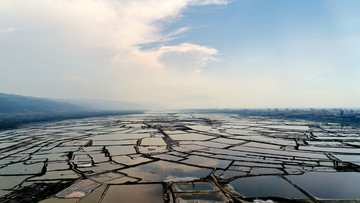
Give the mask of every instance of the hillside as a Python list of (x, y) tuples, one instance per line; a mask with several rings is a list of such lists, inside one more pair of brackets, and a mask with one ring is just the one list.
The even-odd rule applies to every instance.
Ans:
[(54, 101), (47, 99), (31, 97), (0, 93), (0, 113), (8, 114), (29, 113), (44, 113), (63, 112), (67, 112), (83, 110), (83, 108), (66, 102), (62, 102)]
[(99, 116), (118, 115), (138, 113), (143, 113), (143, 111), (135, 110), (131, 110), (119, 109), (109, 110), (102, 108), (93, 108), (89, 106), (84, 106), (80, 103), (73, 104), (69, 102), (61, 101), (57, 101), (49, 99), (30, 97), (0, 93), (0, 129), (14, 128), (26, 123), (35, 122), (44, 122), (67, 119), (71, 119), (93, 117)]

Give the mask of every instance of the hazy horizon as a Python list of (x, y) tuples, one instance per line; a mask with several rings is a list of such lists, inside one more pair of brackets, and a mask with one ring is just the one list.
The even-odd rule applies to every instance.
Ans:
[(357, 55), (360, 51), (360, 2), (354, 0), (344, 1), (308, 0), (280, 1), (256, 0), (162, 0), (153, 1), (135, 0), (81, 0), (77, 1), (63, 0), (51, 1), (1, 0), (0, 8), (0, 92), (28, 96), (59, 99), (96, 99), (144, 104), (154, 104), (170, 108), (352, 108), (359, 107), (360, 95), (360, 59)]

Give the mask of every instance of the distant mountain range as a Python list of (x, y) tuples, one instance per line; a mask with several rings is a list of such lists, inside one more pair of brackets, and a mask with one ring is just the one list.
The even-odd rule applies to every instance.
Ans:
[(141, 110), (148, 109), (161, 108), (159, 106), (146, 104), (148, 105), (126, 102), (116, 101), (81, 99), (52, 99), (40, 98), (0, 93), (0, 114), (8, 114), (31, 113), (45, 113), (64, 112), (68, 112), (95, 111), (113, 111), (136, 110)]
[(83, 118), (100, 116), (121, 115), (128, 114), (145, 113), (142, 109), (146, 109), (145, 106), (130, 103), (99, 100), (59, 100), (40, 98), (8, 94), (0, 93), (0, 130), (17, 127), (27, 123), (38, 122), (47, 122), (59, 120)]
[(46, 113), (63, 112), (82, 111), (86, 110), (85, 108), (68, 102), (61, 102), (53, 100), (41, 98), (29, 97), (10, 94), (6, 94), (0, 93), (0, 113), (8, 114), (31, 113)]
[(147, 109), (160, 108), (156, 105), (144, 104), (131, 103), (129, 102), (117, 101), (113, 101), (97, 99), (59, 99), (61, 100), (56, 100), (56, 101), (69, 103), (86, 109), (95, 110), (107, 111), (122, 110), (143, 110)]

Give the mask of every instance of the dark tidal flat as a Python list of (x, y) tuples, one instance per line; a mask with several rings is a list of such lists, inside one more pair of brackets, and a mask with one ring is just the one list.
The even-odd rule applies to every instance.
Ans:
[(62, 121), (28, 125), (12, 130), (0, 131), (0, 202), (329, 202), (360, 202), (360, 129), (335, 123), (273, 118), (257, 116), (245, 117), (229, 114), (200, 114), (170, 113), (152, 113), (67, 120)]

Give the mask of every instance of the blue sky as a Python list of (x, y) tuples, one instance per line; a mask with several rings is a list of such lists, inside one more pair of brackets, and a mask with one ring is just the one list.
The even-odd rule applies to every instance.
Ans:
[(306, 0), (161, 0), (154, 1), (134, 0), (71, 1), (67, 0), (29, 2), (25, 0), (2, 0), (0, 4), (0, 92), (52, 98), (91, 98), (144, 103), (154, 103), (173, 108), (248, 108), (289, 107), (359, 107), (360, 95), (360, 56), (360, 2), (355, 0), (340, 1)]

